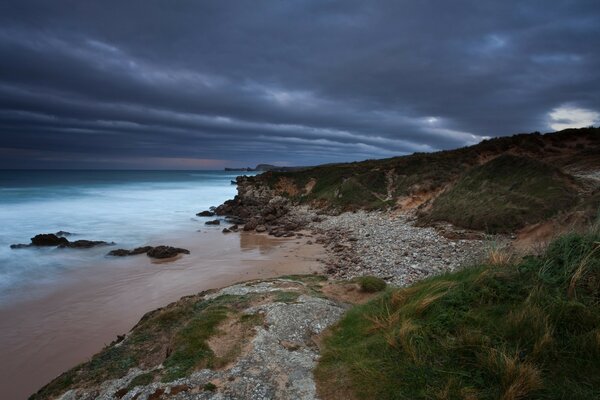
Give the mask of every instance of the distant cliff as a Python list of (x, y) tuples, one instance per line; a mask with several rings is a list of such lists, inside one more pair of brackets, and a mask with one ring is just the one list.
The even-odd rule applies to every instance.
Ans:
[(291, 167), (277, 166), (269, 164), (259, 164), (254, 168), (249, 167), (243, 168), (225, 168), (224, 171), (253, 171), (264, 172), (268, 171), (281, 172), (285, 172), (298, 171), (311, 167)]

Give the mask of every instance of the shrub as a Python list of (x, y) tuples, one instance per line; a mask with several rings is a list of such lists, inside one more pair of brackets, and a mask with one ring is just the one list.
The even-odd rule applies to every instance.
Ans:
[(361, 290), (368, 293), (373, 293), (381, 291), (385, 289), (387, 285), (384, 280), (374, 276), (364, 276), (357, 279)]

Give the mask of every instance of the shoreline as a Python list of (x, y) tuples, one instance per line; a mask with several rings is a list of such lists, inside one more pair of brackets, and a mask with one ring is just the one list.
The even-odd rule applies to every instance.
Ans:
[(186, 296), (217, 287), (222, 287), (246, 280), (271, 278), (292, 273), (313, 273), (322, 271), (320, 259), (325, 254), (321, 245), (305, 245), (310, 237), (280, 239), (261, 234), (246, 232), (224, 234), (216, 229), (208, 229), (196, 234), (182, 233), (179, 237), (164, 239), (169, 244), (188, 248), (191, 254), (169, 262), (152, 261), (144, 255), (103, 260), (97, 265), (76, 272), (70, 271), (69, 281), (38, 298), (24, 300), (0, 309), (0, 351), (3, 355), (3, 362), (0, 368), (0, 386), (4, 395), (10, 398), (25, 398), (66, 370), (88, 359), (120, 335), (129, 331), (144, 314)]

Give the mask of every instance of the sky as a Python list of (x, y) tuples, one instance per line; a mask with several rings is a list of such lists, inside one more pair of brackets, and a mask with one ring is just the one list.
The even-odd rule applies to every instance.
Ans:
[(216, 169), (264, 164), (307, 165), (385, 157), (463, 147), (490, 137), (600, 124), (600, 0), (488, 1), (405, 0), (383, 1), (344, 0), (228, 1), (123, 1), (3, 0), (0, 4), (0, 168)]

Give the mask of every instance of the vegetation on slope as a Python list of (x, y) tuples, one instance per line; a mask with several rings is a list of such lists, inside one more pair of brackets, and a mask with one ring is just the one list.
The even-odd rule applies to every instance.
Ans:
[(516, 264), (504, 265), (484, 265), (429, 279), (404, 289), (390, 289), (375, 300), (352, 309), (325, 340), (323, 351), (316, 373), (322, 398), (393, 399), (583, 399), (600, 398), (600, 231), (596, 229), (588, 234), (569, 234), (553, 242), (543, 256), (526, 258)]
[[(273, 189), (280, 194), (285, 195), (300, 203), (308, 203), (315, 206), (344, 211), (359, 209), (377, 209), (393, 207), (405, 207), (405, 201), (412, 207), (421, 206), (423, 214), (428, 214), (428, 205), (441, 193), (450, 189), (465, 173), (502, 155), (508, 154), (543, 162), (534, 166), (535, 172), (541, 176), (556, 175), (556, 168), (560, 168), (564, 174), (600, 168), (600, 128), (573, 129), (542, 135), (538, 133), (518, 135), (487, 140), (473, 146), (447, 151), (432, 153), (416, 153), (412, 155), (379, 160), (369, 160), (361, 162), (325, 165), (292, 172), (268, 172), (252, 179)], [(536, 222), (553, 214), (558, 204), (564, 204), (565, 194), (552, 193), (550, 204), (544, 203), (544, 197), (526, 189), (521, 191), (524, 197), (510, 196), (516, 203), (496, 203), (498, 213), (508, 215), (516, 208), (520, 211), (518, 225), (506, 218), (487, 221), (487, 214), (481, 213), (472, 224), (469, 219), (455, 217), (454, 222), (465, 227), (490, 228), (495, 231), (507, 231), (523, 223)], [(521, 182), (526, 184), (532, 176), (525, 176), (526, 172), (512, 168), (494, 184), (494, 189), (504, 194), (514, 191), (513, 184)], [(529, 207), (522, 207), (527, 197), (537, 202)], [(467, 210), (462, 203), (456, 212), (460, 213)], [(486, 171), (504, 174), (506, 171), (489, 169)], [(537, 207), (541, 205), (544, 212), (538, 212)], [(488, 196), (492, 193), (488, 190), (484, 195)]]
[(229, 316), (238, 317), (241, 323), (247, 326), (245, 330), (250, 331), (250, 327), (261, 323), (260, 318), (240, 314), (240, 310), (248, 306), (253, 296), (234, 296), (224, 295), (211, 300), (204, 300), (201, 295), (190, 296), (168, 306), (146, 314), (132, 330), (126, 340), (108, 346), (90, 360), (64, 373), (29, 398), (32, 399), (43, 399), (55, 397), (74, 387), (84, 387), (97, 385), (107, 380), (124, 377), (132, 367), (150, 369), (162, 363), (165, 368), (141, 375), (133, 384), (147, 384), (155, 380), (161, 380), (167, 382), (186, 376), (194, 370), (200, 368), (213, 368), (226, 364), (231, 359), (215, 357), (207, 342), (212, 336), (220, 334), (217, 326)]
[(557, 168), (529, 158), (507, 155), (503, 155), (483, 165), (470, 170), (450, 189), (435, 199), (426, 218), (431, 221), (440, 220), (451, 222), (455, 225), (471, 229), (484, 230), (491, 233), (508, 232), (548, 218), (563, 210), (568, 210), (577, 200), (576, 186), (572, 178), (563, 173)]

